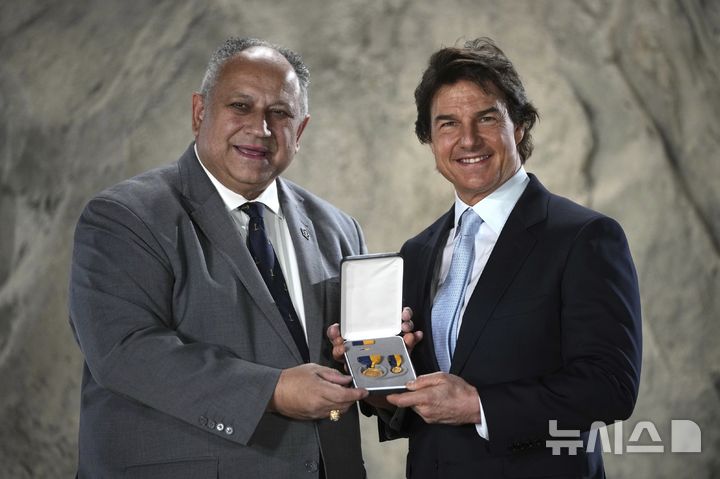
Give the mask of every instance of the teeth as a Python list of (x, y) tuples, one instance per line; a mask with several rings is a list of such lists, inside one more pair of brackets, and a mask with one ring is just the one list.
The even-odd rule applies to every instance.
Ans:
[(488, 156), (490, 155), (482, 155), (482, 156), (471, 158), (466, 158), (458, 160), (462, 163), (467, 164), (472, 164), (477, 163), (490, 157)]

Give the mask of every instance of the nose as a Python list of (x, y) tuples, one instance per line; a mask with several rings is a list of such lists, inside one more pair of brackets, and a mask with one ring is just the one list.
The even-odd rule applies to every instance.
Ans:
[(465, 149), (473, 149), (479, 146), (482, 141), (481, 135), (479, 133), (477, 126), (474, 122), (469, 122), (471, 123), (462, 125), (461, 135), (460, 140), (460, 146)]
[(251, 118), (248, 118), (248, 130), (254, 135), (259, 138), (266, 138), (271, 136), (271, 133), (268, 127), (268, 124), (264, 114), (258, 112), (258, 114), (254, 114)]

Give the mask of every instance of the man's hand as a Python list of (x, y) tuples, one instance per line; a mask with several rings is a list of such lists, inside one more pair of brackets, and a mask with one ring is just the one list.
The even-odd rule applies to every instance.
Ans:
[[(410, 354), (415, 345), (422, 339), (423, 335), (422, 331), (414, 331), (414, 325), (411, 318), (413, 314), (411, 308), (407, 307), (402, 309), (401, 318), (401, 330), (405, 344)], [(340, 328), (338, 323), (333, 323), (327, 330), (326, 334), (333, 346), (332, 355), (336, 361), (344, 363), (344, 354), (345, 352), (344, 339), (341, 335)]]
[(412, 320), (413, 313), (412, 308), (406, 307), (402, 309), (401, 320), (401, 328), (402, 336), (409, 353), (411, 353), (415, 345), (423, 339), (423, 331), (414, 331), (414, 324)]
[(398, 407), (410, 407), (428, 423), (434, 423), (454, 425), (467, 424), (479, 424), (481, 420), (479, 398), (477, 390), (460, 377), (446, 373), (440, 372), (421, 376), (414, 380), (407, 383), (408, 392), (399, 394), (392, 394), (387, 396), (387, 401)]
[(346, 376), (333, 369), (310, 363), (283, 370), (281, 374), (268, 407), (268, 411), (275, 412), (296, 419), (307, 420), (327, 418), (331, 410), (338, 410), (344, 413), (357, 401), (367, 397), (368, 391), (364, 389), (357, 389), (344, 387), (351, 382), (351, 376)]
[[(401, 318), (401, 330), (405, 344), (410, 354), (414, 346), (422, 339), (423, 335), (422, 331), (413, 331), (414, 325), (411, 318), (413, 314), (411, 308), (407, 307), (402, 309)], [(347, 372), (347, 365), (345, 362), (344, 353), (346, 352), (345, 341), (340, 332), (340, 328), (338, 323), (333, 323), (327, 330), (326, 335), (333, 345), (332, 354), (335, 360), (343, 363)], [(377, 408), (391, 409), (394, 407), (388, 403), (384, 396), (370, 396), (364, 399), (369, 404)]]
[(340, 327), (338, 323), (335, 323), (327, 328), (326, 334), (328, 338), (333, 346), (332, 353), (333, 358), (338, 362), (345, 364), (345, 369), (347, 372), (347, 366), (345, 362), (344, 354), (346, 350), (344, 343), (344, 339), (341, 335), (340, 331)]

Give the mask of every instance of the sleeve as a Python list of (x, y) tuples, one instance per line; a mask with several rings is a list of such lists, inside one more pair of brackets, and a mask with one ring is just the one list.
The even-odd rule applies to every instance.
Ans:
[(486, 440), (489, 440), (489, 432), (487, 422), (482, 404), (482, 402), (478, 395), (478, 400), (480, 405), (480, 409), (481, 421), (479, 424), (475, 424), (476, 431), (480, 437)]
[(567, 257), (560, 284), (561, 308), (560, 312), (563, 367), (548, 375), (499, 384), (477, 387), (489, 422), (490, 449), (497, 454), (544, 443), (549, 437), (549, 420), (557, 420), (558, 428), (587, 431), (594, 421), (610, 422), (626, 419), (632, 412), (638, 393), (641, 359), (641, 315), (637, 277), (624, 233), (615, 221), (605, 217), (596, 217), (584, 225), (577, 235)]
[(358, 248), (359, 254), (367, 254), (367, 249), (365, 241), (363, 232), (361, 227), (355, 218), (352, 218), (352, 221), (357, 233), (358, 241)]
[[(183, 287), (175, 276), (171, 263), (153, 232), (127, 207), (113, 200), (99, 198), (90, 202), (83, 212), (76, 229), (71, 272), (69, 302), (71, 324), (92, 377), (100, 386), (200, 428), (235, 442), (247, 444), (261, 418), (272, 395), (281, 371), (243, 360), (221, 346), (188, 340), (176, 331), (172, 299), (176, 289)], [(216, 431), (205, 427), (198, 421), (201, 416), (225, 418), (226, 424), (233, 424), (234, 433)]]

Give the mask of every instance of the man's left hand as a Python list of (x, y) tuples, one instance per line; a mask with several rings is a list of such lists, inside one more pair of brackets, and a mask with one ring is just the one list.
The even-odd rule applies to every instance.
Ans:
[(398, 407), (410, 407), (428, 423), (433, 423), (454, 425), (467, 424), (479, 424), (481, 421), (479, 397), (476, 388), (469, 384), (458, 376), (442, 372), (419, 376), (416, 380), (407, 383), (408, 392), (400, 394), (392, 394), (387, 396), (387, 401)]

